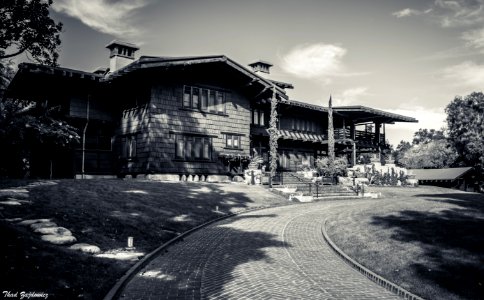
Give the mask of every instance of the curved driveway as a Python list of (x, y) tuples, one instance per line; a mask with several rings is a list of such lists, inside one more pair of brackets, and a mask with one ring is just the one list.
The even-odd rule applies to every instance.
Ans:
[(347, 205), (358, 206), (376, 200), (339, 200), (272, 208), (242, 214), (213, 224), (188, 236), (184, 240), (169, 247), (166, 252), (156, 258), (131, 279), (121, 294), (120, 299), (399, 299), (397, 296), (377, 285), (350, 267), (338, 257), (323, 239), (321, 229), (327, 214), (333, 209), (338, 210)]

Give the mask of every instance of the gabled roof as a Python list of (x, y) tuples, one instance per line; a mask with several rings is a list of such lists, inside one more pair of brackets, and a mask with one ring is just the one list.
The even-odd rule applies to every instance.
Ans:
[(472, 170), (472, 167), (461, 167), (459, 168), (453, 168), (431, 169), (413, 169), (409, 170), (409, 174), (414, 174), (417, 180), (454, 180), (459, 178), (463, 176), (467, 173)]
[(144, 56), (127, 66), (109, 74), (104, 80), (108, 81), (134, 71), (138, 70), (161, 67), (169, 67), (186, 66), (216, 63), (224, 63), (235, 70), (243, 74), (252, 80), (252, 82), (258, 82), (262, 85), (264, 90), (272, 89), (274, 85), (277, 92), (283, 99), (288, 98), (283, 88), (279, 85), (258, 75), (224, 55), (212, 55), (210, 56), (203, 56), (171, 57), (162, 57)]

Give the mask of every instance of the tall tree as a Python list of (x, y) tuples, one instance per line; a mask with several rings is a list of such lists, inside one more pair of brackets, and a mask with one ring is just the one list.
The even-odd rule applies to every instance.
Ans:
[(454, 99), (446, 108), (449, 137), (451, 143), (455, 146), (460, 158), (466, 165), (475, 167), (482, 175), (484, 172), (484, 94), (481, 92), (474, 92), (463, 98), (459, 96)]
[(58, 48), (61, 42), (60, 37), (60, 33), (62, 29), (62, 24), (54, 22), (49, 15), (49, 8), (53, 0), (2, 0), (0, 3), (0, 60), (8, 59), (14, 57), (23, 53), (27, 53), (30, 58), (37, 62), (42, 64), (55, 65), (58, 58)]

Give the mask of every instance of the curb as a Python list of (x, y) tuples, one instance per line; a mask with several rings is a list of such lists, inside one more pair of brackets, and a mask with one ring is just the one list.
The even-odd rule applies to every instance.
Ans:
[(260, 207), (256, 207), (245, 210), (238, 212), (228, 214), (214, 219), (206, 222), (186, 231), (166, 242), (145, 256), (141, 259), (126, 272), (116, 283), (106, 295), (102, 300), (113, 300), (118, 299), (122, 291), (126, 285), (135, 275), (153, 259), (158, 255), (166, 248), (194, 232), (214, 223), (242, 214), (269, 208), (280, 207), (292, 205), (296, 203), (283, 203), (268, 206)]
[(339, 256), (347, 263), (352, 267), (371, 280), (379, 285), (392, 292), (405, 299), (418, 300), (424, 300), (424, 299), (391, 282), (390, 281), (371, 271), (367, 268), (360, 264), (350, 257), (339, 248), (329, 237), (326, 231), (326, 226), (327, 220), (325, 220), (321, 228), (323, 236), (325, 240), (335, 252)]

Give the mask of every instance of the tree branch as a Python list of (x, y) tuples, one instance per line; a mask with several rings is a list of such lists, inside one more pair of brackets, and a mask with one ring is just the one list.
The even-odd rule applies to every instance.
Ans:
[(0, 59), (5, 59), (13, 57), (18, 55), (22, 53), (26, 50), (27, 50), (28, 47), (25, 47), (21, 48), (16, 52), (10, 54), (2, 55), (1, 54)]

